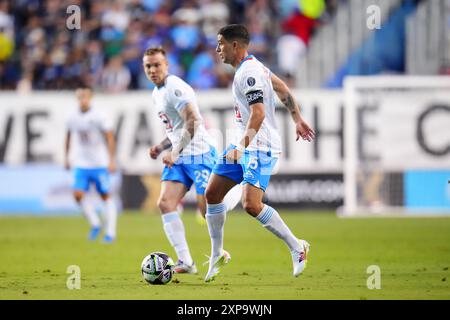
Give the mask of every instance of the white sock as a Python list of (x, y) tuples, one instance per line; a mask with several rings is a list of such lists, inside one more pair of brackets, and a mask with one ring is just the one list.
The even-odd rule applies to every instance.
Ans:
[(105, 230), (105, 234), (111, 237), (115, 238), (116, 236), (117, 214), (117, 209), (113, 199), (109, 198), (105, 201), (104, 206), (104, 210), (105, 226), (106, 224)]
[(207, 204), (207, 208), (206, 219), (211, 240), (211, 257), (215, 258), (221, 255), (223, 251), (223, 242), (224, 226), (226, 218), (226, 209), (224, 203), (217, 204)]
[(226, 210), (227, 212), (233, 210), (240, 201), (242, 196), (242, 186), (241, 184), (237, 184), (226, 194), (224, 199), (223, 202), (225, 204)]
[(184, 225), (177, 211), (166, 213), (167, 214), (162, 214), (163, 227), (167, 237), (169, 241), (175, 250), (178, 258), (188, 265), (192, 265), (193, 262), (186, 239)]
[(264, 227), (270, 231), (275, 235), (283, 240), (289, 248), (291, 252), (292, 251), (301, 249), (298, 239), (295, 236), (284, 222), (276, 210), (271, 207), (267, 205), (263, 205), (265, 206), (256, 218)]
[(88, 197), (83, 197), (83, 198), (80, 203), (81, 208), (84, 215), (88, 221), (91, 227), (99, 227), (101, 226), (101, 222), (96, 212), (94, 207)]

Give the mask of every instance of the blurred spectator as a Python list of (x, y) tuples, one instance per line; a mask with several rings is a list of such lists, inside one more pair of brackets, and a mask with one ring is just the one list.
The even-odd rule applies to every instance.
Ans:
[(131, 75), (129, 70), (123, 65), (122, 58), (118, 55), (111, 58), (107, 64), (101, 75), (100, 79), (99, 88), (107, 92), (115, 93), (125, 91), (128, 87), (131, 81)]
[(171, 37), (174, 43), (177, 48), (183, 51), (191, 51), (195, 49), (198, 45), (200, 43), (201, 37), (200, 31), (198, 27), (198, 23), (201, 17), (200, 11), (196, 8), (193, 1), (186, 1), (188, 2), (183, 2), (183, 6), (175, 11), (173, 14), (173, 18), (175, 23), (171, 31)]
[(86, 55), (87, 71), (83, 78), (83, 83), (93, 88), (100, 80), (101, 73), (104, 65), (103, 54), (101, 45), (100, 41), (90, 40), (86, 48)]
[[(233, 70), (219, 60), (214, 50), (217, 39), (217, 30), (229, 23), (244, 23), (251, 33), (250, 51), (272, 68), (277, 66), (277, 60), (286, 74), (291, 71), (303, 49), (302, 44), (306, 47), (311, 31), (310, 22), (291, 14), (302, 4), (308, 13), (316, 14), (323, 1), (331, 8), (343, 0), (283, 0), (279, 1), (265, 0), (116, 0), (0, 0), (0, 89), (16, 89), (20, 91), (47, 89), (70, 89), (82, 83), (92, 86), (99, 86), (109, 91), (116, 91), (151, 87), (142, 70), (142, 54), (147, 47), (161, 46), (165, 47), (170, 65), (169, 72), (185, 78), (196, 88), (228, 87), (232, 78)], [(82, 14), (80, 31), (66, 29), (67, 5), (79, 5)], [(285, 35), (278, 40), (279, 32), (282, 27)]]
[(255, 0), (247, 6), (245, 14), (246, 24), (250, 34), (250, 41), (249, 52), (253, 53), (258, 58), (264, 61), (265, 63), (270, 65), (272, 56), (271, 57), (270, 43), (276, 32), (276, 26), (277, 22), (271, 17), (275, 15), (274, 8), (270, 7), (270, 2), (266, 0)]
[(217, 32), (219, 29), (227, 24), (229, 17), (229, 10), (225, 3), (219, 0), (201, 0), (200, 10), (201, 16), (203, 20), (203, 25), (202, 30), (204, 34), (209, 45), (215, 46), (217, 39)]
[(83, 85), (84, 81), (84, 76), (86, 73), (86, 65), (83, 59), (83, 50), (80, 46), (73, 49), (75, 50), (70, 51), (63, 70), (64, 88), (75, 89)]
[(112, 0), (112, 5), (108, 8), (107, 8), (102, 17), (102, 25), (110, 26), (118, 31), (123, 32), (127, 29), (130, 19), (129, 14), (127, 10), (125, 10), (125, 2), (120, 0)]
[(126, 34), (122, 31), (114, 28), (114, 26), (110, 24), (106, 24), (102, 26), (100, 38), (104, 44), (104, 49), (105, 57), (108, 58), (116, 55), (121, 53), (122, 48), (125, 35)]
[(10, 10), (9, 2), (4, 0), (0, 0), (0, 34), (3, 34), (6, 38), (10, 39), (14, 39), (14, 20), (13, 16), (9, 14)]
[(24, 31), (25, 35), (24, 40), (25, 48), (25, 55), (24, 59), (27, 60), (34, 64), (43, 61), (44, 57), (46, 53), (46, 46), (45, 31), (41, 26), (41, 22), (38, 17), (30, 17), (29, 21)]
[(316, 20), (305, 16), (300, 11), (296, 11), (284, 21), (282, 25), (283, 35), (279, 39), (277, 43), (277, 47), (278, 65), (281, 72), (282, 76), (289, 80), (292, 80), (295, 72), (296, 66), (298, 66), (300, 60), (306, 51), (312, 31), (317, 24)]
[(187, 77), (187, 81), (196, 89), (210, 89), (216, 87), (217, 83), (217, 76), (215, 72), (215, 62), (213, 56), (216, 53), (210, 49), (205, 51), (204, 46), (199, 46), (195, 55), (194, 61), (190, 67)]
[(138, 89), (138, 80), (139, 74), (142, 68), (142, 64), (141, 45), (143, 37), (141, 30), (141, 26), (140, 21), (136, 21), (132, 23), (133, 28), (130, 25), (130, 29), (126, 36), (125, 43), (122, 56), (123, 56), (125, 65), (129, 70), (131, 75), (131, 83), (130, 87), (133, 89)]
[[(275, 23), (271, 17), (272, 15), (271, 9), (268, 4), (268, 0), (254, 0), (246, 9), (245, 13), (245, 17), (247, 26), (253, 27), (255, 31), (259, 32), (259, 30), (268, 33), (272, 30)], [(250, 29), (249, 31), (251, 36), (252, 36)]]

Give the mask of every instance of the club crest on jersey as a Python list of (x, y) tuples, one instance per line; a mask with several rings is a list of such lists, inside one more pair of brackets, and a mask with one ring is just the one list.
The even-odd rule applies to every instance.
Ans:
[(247, 84), (250, 86), (254, 86), (256, 82), (255, 78), (252, 77), (248, 77), (247, 80)]
[(175, 96), (179, 97), (183, 94), (182, 93), (179, 89), (176, 89), (174, 93), (175, 95)]

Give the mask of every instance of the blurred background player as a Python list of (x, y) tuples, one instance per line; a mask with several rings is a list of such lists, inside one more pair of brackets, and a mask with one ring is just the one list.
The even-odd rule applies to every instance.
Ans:
[[(113, 200), (110, 196), (110, 174), (116, 170), (115, 155), (115, 139), (111, 123), (105, 115), (91, 107), (91, 101), (93, 93), (90, 88), (80, 88), (76, 90), (76, 94), (79, 104), (79, 109), (68, 118), (65, 148), (65, 165), (66, 169), (73, 168), (74, 176), (74, 197), (81, 207), (83, 213), (89, 222), (91, 229), (89, 236), (89, 240), (95, 240), (98, 236), (101, 230), (101, 222), (96, 212), (94, 205), (86, 195), (91, 184), (95, 184), (96, 189), (104, 203), (103, 209), (105, 226), (105, 232), (103, 240), (106, 243), (112, 243), (116, 237), (117, 210)], [(74, 152), (73, 161), (69, 161), (69, 154), (72, 144), (74, 147)]]
[[(193, 89), (179, 77), (169, 74), (168, 70), (169, 66), (164, 48), (147, 48), (143, 58), (143, 65), (147, 76), (155, 85), (152, 95), (154, 105), (165, 128), (167, 136), (161, 143), (150, 148), (149, 152), (151, 159), (156, 159), (165, 150), (172, 149), (161, 158), (165, 166), (161, 175), (162, 185), (161, 192), (158, 202), (158, 206), (162, 216), (164, 230), (169, 241), (176, 251), (178, 259), (175, 269), (176, 273), (198, 273), (190, 252), (185, 235), (184, 225), (180, 217), (179, 204), (194, 183), (195, 184), (198, 210), (204, 216), (206, 212), (205, 189), (212, 169), (216, 161), (216, 155), (215, 142), (205, 129)], [(228, 208), (233, 209), (240, 199), (240, 192), (234, 192), (232, 196), (227, 198)]]
[(206, 218), (211, 239), (212, 246), (208, 272), (205, 278), (206, 282), (212, 281), (219, 272), (219, 267), (227, 263), (231, 258), (228, 252), (223, 249), (223, 237), (226, 212), (226, 207), (222, 201), (229, 190), (235, 185), (243, 182), (243, 198), (242, 203), (245, 211), (258, 220), (263, 226), (285, 242), (290, 250), (293, 262), (294, 276), (298, 276), (305, 268), (309, 245), (306, 241), (297, 239), (282, 219), (276, 210), (262, 202), (263, 196), (269, 182), (270, 176), (281, 152), (281, 139), (278, 133), (275, 117), (275, 92), (290, 112), (296, 126), (297, 141), (300, 137), (310, 142), (314, 137), (314, 132), (304, 120), (300, 114), (300, 109), (285, 83), (276, 76), (252, 55), (248, 55), (248, 46), (251, 38), (245, 26), (233, 24), (222, 28), (218, 33), (216, 51), (224, 63), (232, 65), (236, 70), (232, 87), (237, 129), (236, 139), (225, 151), (222, 159), (214, 168), (206, 190), (207, 208)]

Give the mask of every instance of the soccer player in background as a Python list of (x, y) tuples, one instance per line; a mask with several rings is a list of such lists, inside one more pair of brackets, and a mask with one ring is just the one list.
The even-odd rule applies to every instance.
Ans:
[[(197, 273), (197, 269), (189, 250), (185, 234), (185, 228), (178, 211), (178, 205), (194, 183), (197, 195), (197, 207), (204, 217), (206, 212), (205, 189), (212, 169), (217, 160), (215, 142), (206, 130), (199, 109), (194, 91), (186, 82), (174, 75), (170, 75), (168, 70), (169, 66), (164, 48), (148, 48), (143, 57), (143, 65), (147, 78), (155, 84), (152, 95), (153, 103), (164, 126), (167, 136), (162, 142), (150, 148), (149, 152), (151, 159), (156, 159), (165, 150), (171, 150), (163, 155), (162, 160), (165, 165), (161, 179), (161, 192), (158, 202), (158, 206), (162, 216), (163, 227), (167, 237), (178, 256), (178, 260), (174, 269), (176, 273)], [(227, 201), (230, 210), (237, 204), (240, 198), (240, 193), (237, 198)]]
[(298, 239), (284, 222), (276, 210), (262, 202), (263, 195), (268, 185), (271, 173), (281, 153), (281, 140), (277, 128), (275, 118), (275, 92), (290, 112), (296, 127), (297, 140), (301, 138), (310, 142), (316, 134), (302, 118), (299, 107), (286, 84), (275, 75), (252, 55), (248, 55), (249, 34), (244, 25), (228, 25), (219, 30), (217, 38), (218, 42), (216, 50), (221, 59), (224, 63), (232, 65), (235, 69), (235, 73), (232, 89), (234, 101), (236, 130), (237, 134), (234, 141), (225, 151), (222, 159), (214, 168), (206, 190), (207, 210), (206, 218), (212, 245), (208, 272), (205, 278), (206, 283), (212, 281), (219, 272), (220, 267), (228, 263), (231, 258), (230, 254), (223, 249), (223, 239), (226, 214), (226, 207), (223, 202), (224, 197), (234, 185), (243, 182), (243, 191), (242, 204), (245, 211), (255, 218), (268, 230), (285, 242), (291, 253), (293, 265), (293, 275), (298, 276), (305, 268), (309, 246), (308, 242)]
[[(73, 194), (75, 199), (80, 206), (91, 227), (88, 240), (96, 240), (101, 230), (101, 222), (93, 205), (85, 195), (89, 190), (90, 184), (95, 184), (96, 189), (104, 203), (103, 214), (105, 224), (103, 242), (112, 243), (116, 237), (117, 209), (113, 200), (110, 196), (110, 174), (116, 170), (115, 152), (116, 148), (112, 124), (106, 116), (91, 106), (92, 89), (84, 87), (76, 90), (76, 94), (79, 104), (79, 109), (68, 117), (65, 147), (65, 169), (73, 168), (74, 176)], [(69, 154), (72, 144), (74, 148), (73, 161), (69, 161)]]

